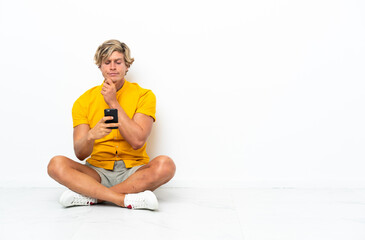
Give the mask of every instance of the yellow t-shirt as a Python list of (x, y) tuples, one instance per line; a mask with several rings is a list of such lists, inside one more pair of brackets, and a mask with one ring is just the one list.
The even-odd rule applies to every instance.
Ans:
[[(123, 160), (127, 168), (141, 165), (149, 162), (149, 157), (146, 152), (146, 144), (141, 148), (135, 151), (126, 140), (121, 135), (118, 129), (113, 129), (111, 133), (101, 139), (95, 140), (93, 150), (90, 158), (87, 159), (87, 162), (94, 166), (112, 170), (114, 166), (114, 162), (117, 161)], [(151, 90), (141, 88), (138, 84), (125, 81), (123, 87), (118, 91), (116, 96), (119, 103), (131, 120), (135, 113), (141, 113), (150, 116), (155, 120), (156, 104), (156, 100), (155, 96)], [(92, 129), (104, 116), (104, 109), (109, 108), (101, 93), (102, 85), (92, 88), (87, 91), (76, 100), (72, 108), (73, 126), (74, 127), (81, 124), (88, 124)]]

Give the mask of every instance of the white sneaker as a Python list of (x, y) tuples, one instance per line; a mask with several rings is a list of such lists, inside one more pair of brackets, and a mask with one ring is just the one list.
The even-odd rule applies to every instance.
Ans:
[(130, 194), (126, 194), (125, 197), (124, 202), (124, 206), (130, 209), (142, 209), (157, 210), (158, 208), (158, 201), (154, 193), (148, 190), (145, 191), (140, 193)]
[(64, 207), (77, 206), (81, 206), (92, 205), (97, 203), (97, 199), (92, 198), (88, 197), (82, 195), (77, 193), (70, 190), (66, 190), (61, 196), (59, 200), (60, 204), (64, 206)]

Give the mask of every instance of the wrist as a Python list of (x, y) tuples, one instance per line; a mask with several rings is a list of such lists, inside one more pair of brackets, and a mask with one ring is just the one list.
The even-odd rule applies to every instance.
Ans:
[(116, 109), (117, 108), (118, 108), (119, 103), (116, 101), (112, 101), (114, 102), (111, 102), (108, 104), (110, 108)]
[(87, 135), (87, 141), (93, 141), (96, 139), (93, 137), (92, 130), (93, 129), (90, 129)]

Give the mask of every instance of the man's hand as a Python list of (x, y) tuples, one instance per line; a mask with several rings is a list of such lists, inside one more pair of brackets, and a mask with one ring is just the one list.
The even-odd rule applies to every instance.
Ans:
[(103, 84), (103, 86), (101, 92), (101, 93), (104, 97), (105, 102), (110, 106), (114, 103), (117, 102), (116, 95), (117, 90), (115, 84), (110, 79), (106, 79)]
[(107, 128), (109, 127), (119, 127), (119, 124), (117, 123), (105, 123), (105, 121), (110, 120), (114, 119), (113, 118), (112, 116), (105, 116), (107, 117), (103, 117), (88, 133), (88, 139), (91, 140), (96, 140), (102, 138), (107, 135), (113, 130), (111, 129)]

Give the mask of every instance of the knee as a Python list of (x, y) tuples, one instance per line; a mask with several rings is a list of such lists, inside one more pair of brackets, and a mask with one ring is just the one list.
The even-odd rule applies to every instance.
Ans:
[(167, 179), (171, 179), (175, 174), (176, 170), (176, 166), (174, 162), (170, 157), (164, 155), (160, 155), (162, 156), (158, 156), (155, 160), (157, 161), (157, 169), (158, 173), (160, 176), (164, 176)]
[(47, 169), (48, 175), (52, 177), (53, 178), (58, 177), (56, 176), (62, 175), (61, 172), (63, 168), (66, 157), (62, 156), (54, 156), (50, 161), (47, 167)]

